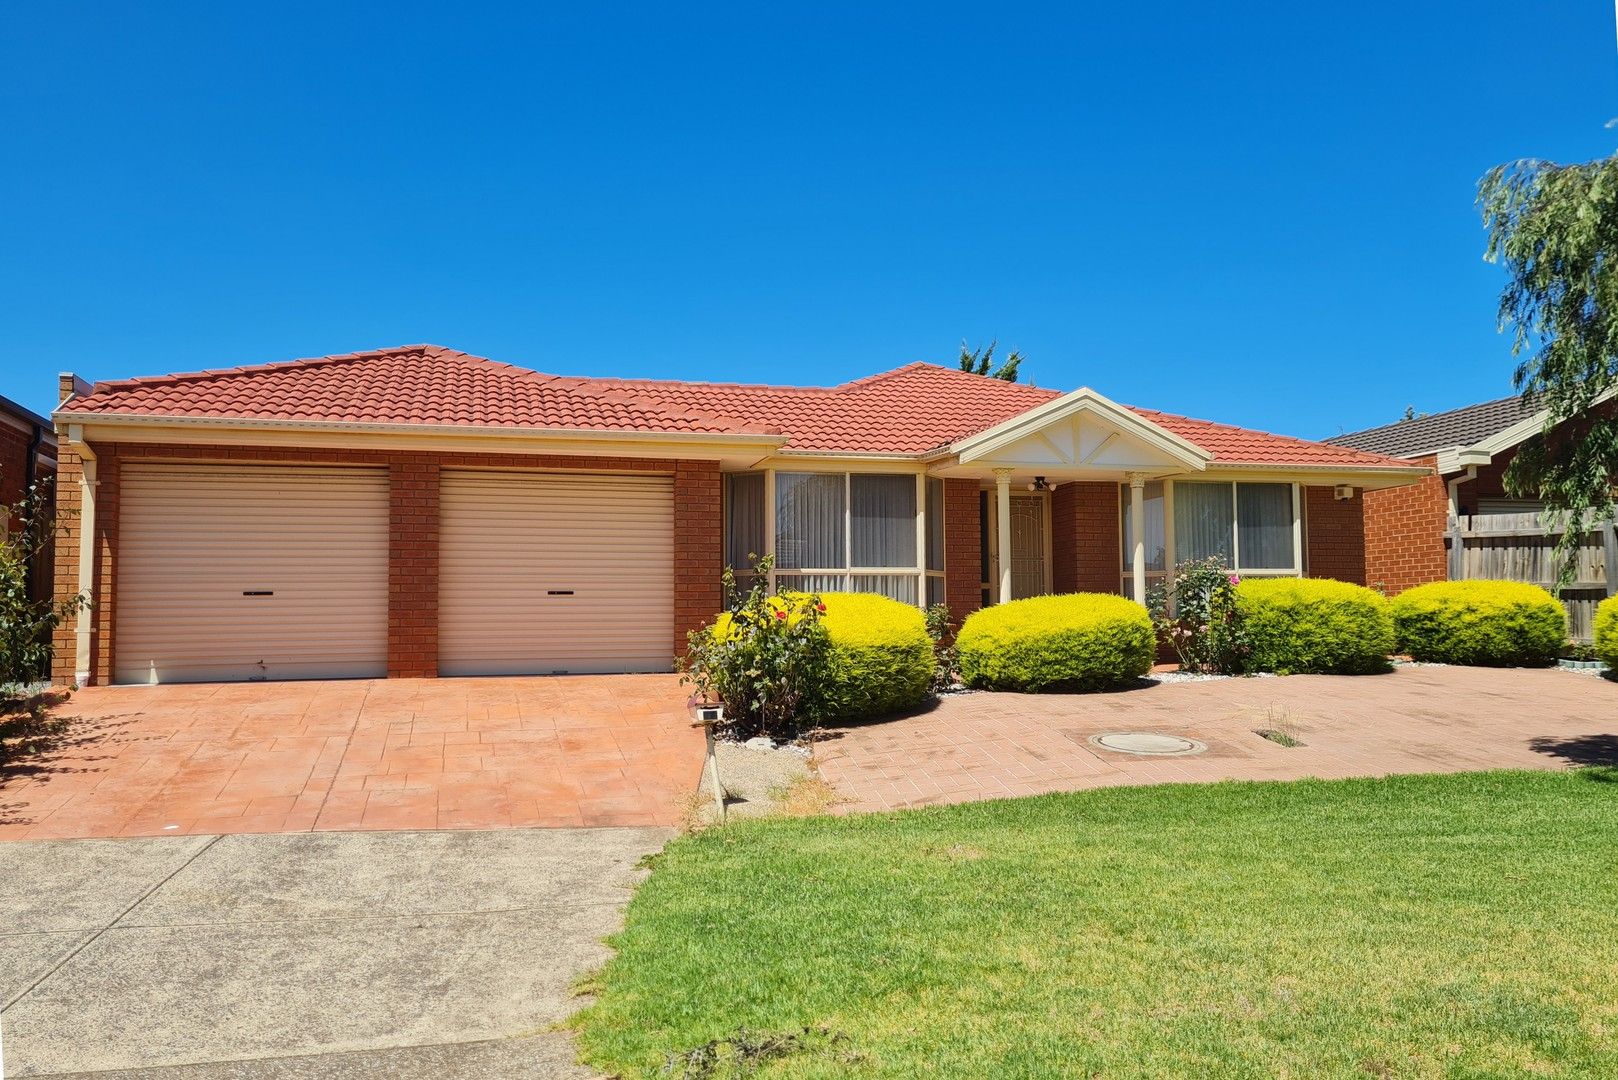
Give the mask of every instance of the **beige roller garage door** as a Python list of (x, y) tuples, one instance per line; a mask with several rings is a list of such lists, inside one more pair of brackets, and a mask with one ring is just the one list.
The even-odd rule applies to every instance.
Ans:
[(130, 465), (123, 469), (120, 487), (115, 654), (116, 681), (148, 682), (365, 677), (386, 675), (388, 575), (388, 480), (384, 470), (293, 467)]
[(671, 669), (673, 646), (673, 491), (669, 477), (444, 471), (441, 480), (439, 647), (441, 675), (665, 671)]

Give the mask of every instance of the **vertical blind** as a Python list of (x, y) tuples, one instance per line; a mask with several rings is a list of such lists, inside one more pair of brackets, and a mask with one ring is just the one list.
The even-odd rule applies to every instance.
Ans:
[(926, 499), (925, 512), (927, 532), (927, 554), (926, 569), (930, 571), (941, 571), (945, 570), (944, 559), (944, 540), (943, 495), (944, 483), (942, 479), (929, 479), (926, 483)]
[[(1166, 569), (1167, 549), (1164, 504), (1164, 485), (1160, 480), (1145, 484), (1143, 504), (1146, 568), (1150, 572), (1160, 572)], [(1123, 528), (1123, 565), (1126, 572), (1132, 569), (1134, 544), (1132, 504), (1133, 491), (1129, 485), (1121, 485), (1121, 517)]]
[(739, 573), (744, 573), (752, 567), (755, 557), (765, 555), (765, 516), (764, 512), (765, 478), (762, 473), (735, 473), (727, 475), (727, 522), (725, 552), (726, 564)]
[(1174, 529), (1176, 562), (1182, 562), (1213, 557), (1220, 557), (1227, 566), (1234, 566), (1234, 509), (1231, 484), (1176, 482), (1174, 486)]
[(858, 567), (913, 568), (917, 566), (916, 535), (916, 476), (901, 474), (897, 475), (852, 475), (849, 479), (851, 497), (852, 565)]
[(1236, 487), (1239, 559), (1242, 568), (1253, 570), (1294, 569), (1297, 565), (1293, 549), (1293, 498), (1291, 485), (1271, 483), (1238, 483)]
[(844, 538), (845, 512), (845, 477), (839, 474), (776, 473), (776, 566), (782, 569), (812, 568), (817, 569), (842, 568), (847, 565)]

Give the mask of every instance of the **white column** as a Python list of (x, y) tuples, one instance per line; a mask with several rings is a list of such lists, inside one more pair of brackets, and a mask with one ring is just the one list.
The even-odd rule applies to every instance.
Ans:
[(1011, 469), (995, 469), (997, 520), (997, 535), (1000, 581), (1000, 603), (1012, 601), (1012, 544), (1010, 498)]
[(1132, 548), (1133, 599), (1144, 606), (1146, 602), (1146, 553), (1144, 533), (1145, 518), (1144, 509), (1144, 499), (1145, 477), (1138, 473), (1131, 473), (1127, 476), (1131, 490), (1131, 530), (1134, 541)]

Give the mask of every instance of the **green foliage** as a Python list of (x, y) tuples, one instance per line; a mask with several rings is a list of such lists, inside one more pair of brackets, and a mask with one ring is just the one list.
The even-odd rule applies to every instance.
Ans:
[[(1602, 394), (1618, 385), (1618, 156), (1573, 166), (1529, 159), (1492, 169), (1480, 183), (1478, 201), (1489, 236), (1486, 258), (1505, 264), (1510, 276), (1499, 304), (1499, 326), (1513, 328), (1513, 353), (1520, 358), (1514, 381), (1529, 403), (1548, 412), (1547, 429), (1522, 443), (1505, 477), (1514, 495), (1542, 498), (1551, 511), (1563, 514), (1559, 552), (1568, 556), (1594, 520), (1612, 520), (1614, 484), (1618, 482), (1618, 413), (1595, 409)], [(1564, 560), (1563, 584), (1572, 578), (1572, 560)]]
[(0, 506), (0, 515), (9, 515), (13, 526), (0, 541), (0, 685), (26, 684), (48, 677), (54, 629), (88, 606), (88, 597), (76, 596), (65, 600), (33, 599), (30, 595), (31, 568), (44, 556), (57, 525), (51, 511), (51, 489), (48, 482), (36, 483), (19, 503), (10, 507)]
[(766, 585), (772, 561), (767, 556), (754, 567), (754, 584), (741, 594), (729, 567), (724, 572), (725, 595), (740, 597), (731, 609), (707, 626), (689, 633), (687, 654), (678, 661), (685, 682), (691, 682), (702, 696), (724, 703), (729, 730), (743, 738), (760, 734), (785, 739), (817, 725), (831, 712), (828, 693), (832, 646), (821, 618), (827, 610), (818, 597), (802, 595), (769, 596)]
[(964, 372), (1011, 382), (1018, 382), (1020, 364), (1025, 357), (1017, 350), (1011, 351), (997, 368), (993, 366), (993, 356), (998, 343), (992, 340), (988, 346), (974, 350), (969, 348), (964, 340), (961, 345), (959, 362), (960, 368)]
[(1121, 685), (1148, 673), (1154, 660), (1155, 640), (1151, 618), (1141, 605), (1114, 595), (1082, 593), (1039, 597), (1015, 601), (976, 611), (966, 619), (956, 639), (963, 681), (971, 687), (1025, 691), (1084, 691)]
[(1602, 601), (1597, 607), (1594, 619), (1593, 636), (1593, 649), (1595, 657), (1605, 663), (1613, 672), (1618, 673), (1618, 595)]
[(1238, 674), (1246, 670), (1250, 648), (1245, 631), (1243, 613), (1236, 600), (1237, 575), (1230, 572), (1219, 557), (1187, 561), (1177, 566), (1168, 585), (1155, 584), (1148, 590), (1148, 604), (1159, 640), (1174, 649), (1183, 670), (1194, 673)]
[(1387, 599), (1365, 587), (1327, 579), (1255, 578), (1242, 581), (1236, 590), (1251, 651), (1249, 669), (1284, 674), (1370, 674), (1390, 670), (1388, 655), (1394, 647), (1393, 621)]
[(1434, 583), (1413, 588), (1397, 595), (1391, 602), (1397, 648), (1417, 660), (1479, 666), (1546, 666), (1554, 662), (1567, 640), (1565, 611), (1545, 589), (1530, 584), (1508, 581), (1470, 580)]
[(831, 643), (827, 671), (829, 712), (838, 719), (867, 719), (916, 708), (928, 699), (934, 679), (934, 651), (921, 610), (881, 595), (861, 593), (828, 593), (820, 597), (826, 607), (822, 623)]
[(955, 685), (958, 669), (958, 658), (954, 643), (954, 630), (950, 610), (946, 604), (936, 604), (926, 608), (925, 617), (927, 634), (932, 643), (934, 658), (933, 688), (935, 692), (947, 689)]

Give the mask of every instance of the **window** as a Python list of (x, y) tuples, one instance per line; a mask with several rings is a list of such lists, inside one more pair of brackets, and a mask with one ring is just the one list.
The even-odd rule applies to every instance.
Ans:
[[(726, 486), (725, 557), (736, 571), (748, 565), (748, 553), (762, 553), (774, 543), (774, 586), (801, 590), (875, 592), (917, 606), (943, 595), (944, 555), (943, 482), (908, 473), (851, 473), (769, 472), (728, 476)], [(750, 584), (738, 573), (738, 586)]]
[[(1169, 566), (1215, 556), (1239, 573), (1250, 575), (1293, 576), (1301, 572), (1296, 487), (1289, 483), (1224, 483), (1193, 481), (1149, 483), (1143, 491), (1148, 582), (1163, 579)], [(1131, 518), (1131, 489), (1126, 485), (1121, 487), (1123, 593), (1132, 594), (1133, 524)]]

